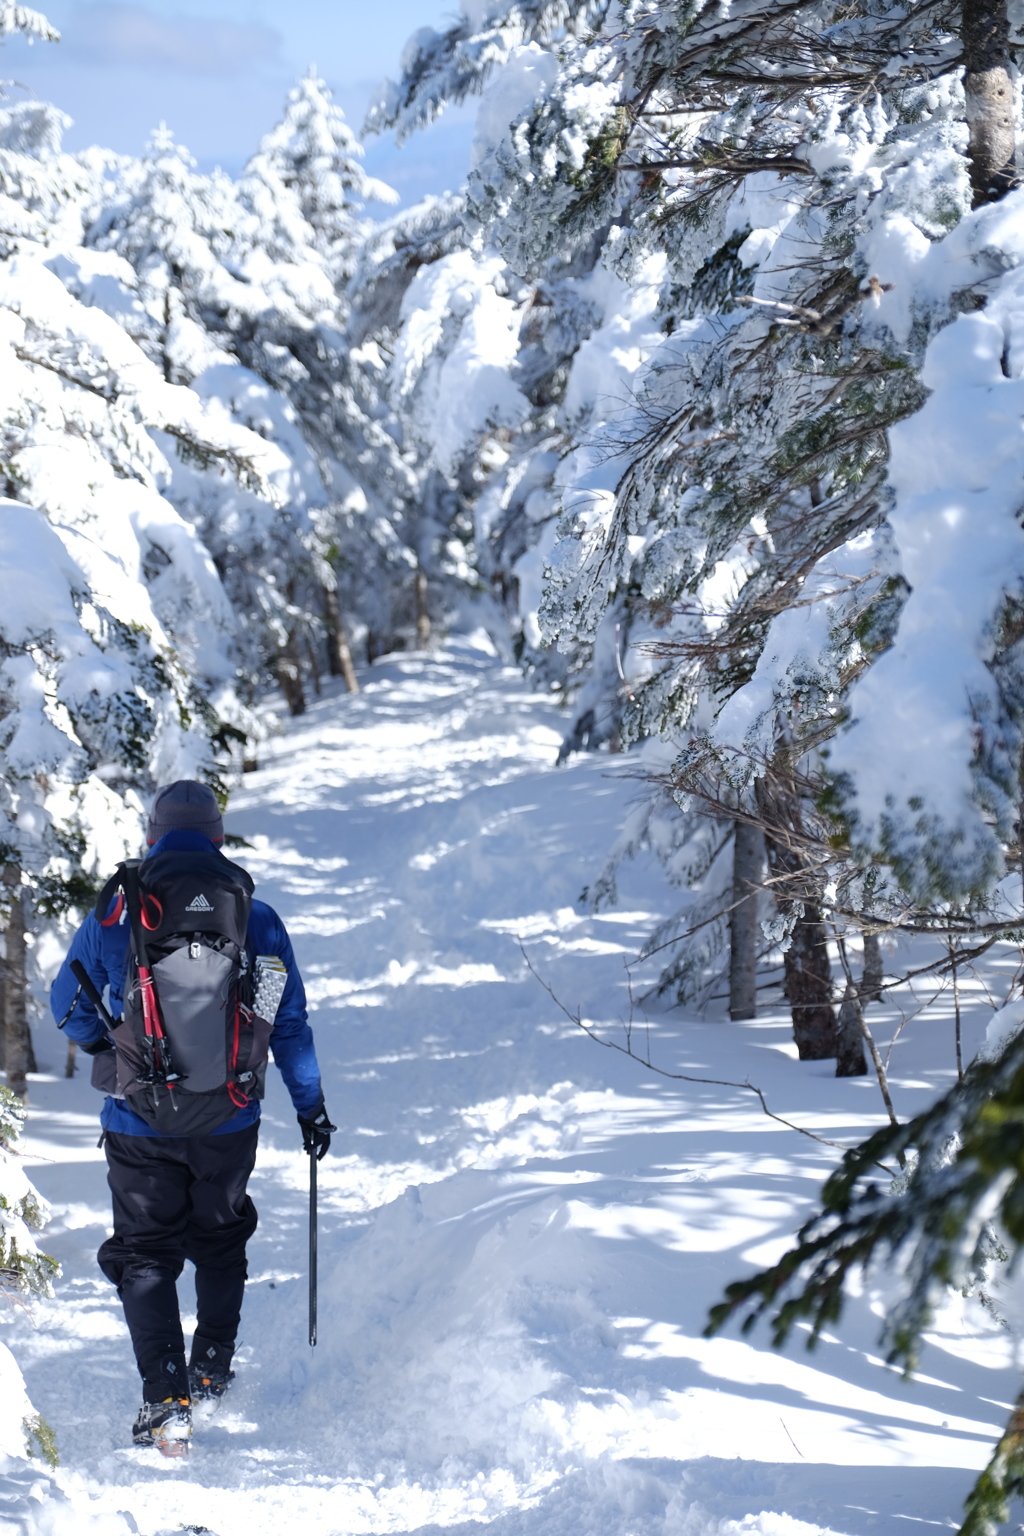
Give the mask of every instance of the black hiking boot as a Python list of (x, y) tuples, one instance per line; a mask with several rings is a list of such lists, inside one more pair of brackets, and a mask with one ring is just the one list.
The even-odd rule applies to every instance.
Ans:
[(169, 1397), (160, 1402), (143, 1402), (133, 1426), (133, 1438), (136, 1445), (142, 1447), (156, 1446), (165, 1457), (183, 1457), (187, 1455), (192, 1428), (191, 1402), (187, 1397)]
[(233, 1351), (231, 1347), (215, 1344), (197, 1337), (193, 1342), (189, 1367), (189, 1379), (190, 1391), (193, 1402), (216, 1400), (222, 1398), (234, 1376), (230, 1366)]

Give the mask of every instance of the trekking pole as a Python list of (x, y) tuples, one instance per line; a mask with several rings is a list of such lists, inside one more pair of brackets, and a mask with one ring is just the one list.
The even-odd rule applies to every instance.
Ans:
[(81, 988), (93, 1004), (101, 1021), (109, 1034), (116, 1028), (116, 1021), (112, 1018), (103, 1001), (102, 995), (92, 980), (81, 961), (77, 960), (71, 962), (70, 968), (78, 981)]
[(310, 1151), (309, 1226), (309, 1346), (314, 1347), (317, 1341), (317, 1158), (315, 1146)]
[[(178, 1103), (173, 1091), (175, 1083), (183, 1081), (184, 1075), (172, 1069), (168, 1043), (162, 1022), (145, 937), (146, 922), (139, 877), (139, 861), (131, 860), (118, 867), (124, 871), (122, 885), (129, 922), (136, 965), (137, 981), (145, 1034), (152, 1051), (153, 1069), (137, 1080), (153, 1086), (154, 1108), (158, 1104), (157, 1087), (162, 1085), (167, 1091), (174, 1111), (178, 1113)], [(163, 921), (163, 912), (158, 901), (159, 921)], [(150, 925), (152, 932), (160, 923)]]

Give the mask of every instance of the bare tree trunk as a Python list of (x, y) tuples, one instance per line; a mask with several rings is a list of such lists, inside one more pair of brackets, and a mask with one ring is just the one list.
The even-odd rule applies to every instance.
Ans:
[(15, 865), (6, 865), (4, 871), (4, 882), (11, 890), (11, 905), (6, 932), (5, 997), (5, 1062), (8, 1085), (14, 1093), (23, 1098), (27, 1097), (27, 1072), (37, 1070), (28, 1020), (27, 1001), (27, 963), (26, 922), (20, 870)]
[(68, 1041), (68, 1047), (65, 1066), (65, 1078), (72, 1078), (75, 1076), (77, 1060), (77, 1044), (73, 1039)]
[(754, 782), (758, 808), (766, 828), (766, 849), (781, 911), (796, 911), (796, 919), (789, 947), (784, 956), (784, 990), (791, 1009), (794, 1037), (800, 1060), (830, 1059), (836, 1054), (836, 1026), (832, 1000), (832, 977), (827, 945), (827, 933), (801, 848), (802, 827), (799, 797), (794, 785), (779, 777), (770, 785), (763, 776)]
[(328, 657), (329, 669), (332, 676), (341, 676), (344, 680), (349, 693), (358, 694), (359, 687), (350, 650), (341, 617), (336, 586), (332, 588), (324, 586), (324, 608), (328, 634)]
[(848, 1077), (866, 1075), (868, 1070), (864, 1047), (864, 1033), (861, 1000), (857, 986), (849, 980), (840, 1010), (836, 1034), (836, 1077)]
[(163, 373), (165, 381), (173, 382), (172, 370), (170, 356), (170, 334), (172, 322), (172, 289), (168, 286), (165, 290), (164, 309), (164, 327), (162, 353), (163, 361)]
[(792, 1013), (794, 1038), (800, 1060), (830, 1059), (836, 1055), (836, 1024), (832, 1001), (832, 976), (827, 944), (828, 936), (819, 905), (805, 900), (798, 907), (799, 913), (784, 961), (785, 991)]
[(5, 1070), (6, 1066), (6, 987), (7, 963), (5, 958), (0, 958), (0, 1070)]
[(415, 579), (416, 625), (416, 639), (417, 649), (424, 650), (429, 646), (431, 634), (431, 625), (427, 603), (428, 589), (427, 578), (422, 569), (418, 567)]
[(316, 649), (307, 635), (305, 648), (309, 665), (309, 669), (315, 695), (319, 698), (322, 694), (319, 660)]
[(970, 137), (968, 150), (974, 207), (1002, 198), (1014, 183), (1015, 130), (1014, 119), (1014, 96), (1009, 49), (1009, 27), (1006, 0), (963, 0), (961, 34), (965, 67), (964, 82), (966, 113)]
[(859, 993), (862, 1004), (882, 1001), (883, 964), (878, 934), (865, 932), (863, 936), (863, 970)]
[(290, 714), (295, 717), (304, 714), (307, 706), (297, 645), (293, 634), (288, 640), (285, 650), (276, 663), (276, 671)]
[(735, 825), (730, 927), (729, 1012), (733, 1021), (755, 1018), (757, 1011), (757, 962), (759, 926), (758, 917), (758, 891), (763, 881), (764, 839), (760, 828), (748, 822), (737, 821)]

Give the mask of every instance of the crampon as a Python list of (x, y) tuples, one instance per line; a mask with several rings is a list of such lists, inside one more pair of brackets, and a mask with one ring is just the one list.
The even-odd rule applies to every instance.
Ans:
[(187, 1398), (169, 1397), (162, 1401), (143, 1404), (133, 1426), (133, 1438), (136, 1445), (142, 1447), (154, 1446), (166, 1457), (187, 1457), (192, 1427), (191, 1401)]

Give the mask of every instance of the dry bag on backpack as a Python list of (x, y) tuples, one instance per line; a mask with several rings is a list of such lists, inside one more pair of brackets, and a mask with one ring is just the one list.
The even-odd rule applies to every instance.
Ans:
[(120, 1096), (157, 1134), (195, 1136), (211, 1133), (263, 1091), (271, 1025), (253, 1010), (252, 958), (246, 948), (253, 883), (248, 873), (211, 847), (210, 851), (167, 851), (121, 864), (97, 900), (97, 917), (105, 927), (126, 919), (131, 933), (122, 1019), (111, 1034), (116, 1050), (116, 1084), (102, 1086)]

